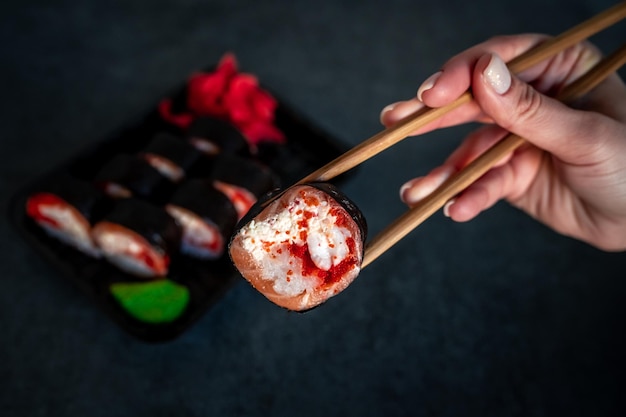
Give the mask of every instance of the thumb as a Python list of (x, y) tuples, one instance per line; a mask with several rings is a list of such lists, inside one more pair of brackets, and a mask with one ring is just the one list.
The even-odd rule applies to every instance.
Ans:
[(474, 97), (484, 112), (497, 124), (505, 129), (522, 137), (535, 145), (553, 154), (565, 162), (580, 163), (589, 158), (594, 123), (587, 112), (575, 110), (556, 100), (544, 95), (511, 73), (500, 57), (495, 54), (487, 54), (478, 59), (474, 73), (472, 87)]

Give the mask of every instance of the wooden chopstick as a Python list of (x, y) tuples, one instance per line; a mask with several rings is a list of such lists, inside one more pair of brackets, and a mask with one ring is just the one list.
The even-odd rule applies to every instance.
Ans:
[[(368, 265), (409, 233), (430, 216), (444, 206), (446, 202), (465, 189), (492, 168), (494, 164), (526, 142), (523, 138), (514, 134), (509, 134), (465, 167), (446, 181), (438, 188), (391, 224), (368, 243), (365, 250), (364, 259), (361, 266), (363, 268)], [(582, 96), (591, 90), (607, 77), (626, 63), (626, 44), (612, 54), (606, 57), (584, 75), (565, 88), (556, 98), (562, 101), (570, 102)]]
[[(472, 97), (470, 92), (466, 92), (453, 102), (445, 106), (437, 108), (424, 108), (407, 117), (388, 128), (378, 133), (344, 153), (334, 160), (300, 180), (298, 184), (316, 181), (327, 181), (353, 168), (404, 139), (420, 128), (462, 105), (471, 101)], [(515, 73), (522, 71), (614, 24), (626, 17), (626, 0), (604, 11), (559, 35), (543, 43), (512, 60), (507, 64), (510, 70)]]

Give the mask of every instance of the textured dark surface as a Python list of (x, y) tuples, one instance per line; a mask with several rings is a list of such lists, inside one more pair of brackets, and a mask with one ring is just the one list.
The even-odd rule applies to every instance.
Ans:
[[(0, 222), (3, 284), (0, 294), (0, 416), (551, 416), (624, 415), (625, 277), (626, 254), (604, 253), (556, 234), (503, 203), (468, 224), (456, 224), (437, 214), (368, 268), (349, 289), (325, 305), (305, 314), (289, 313), (271, 304), (242, 281), (185, 334), (168, 344), (145, 344), (123, 332), (22, 240), (4, 216)], [(378, 113), (385, 104), (413, 95), (419, 84), (453, 54), (496, 34), (528, 32), (558, 33), (613, 4), (595, 0), (500, 2), (345, 1), (341, 2), (269, 1), (42, 1), (4, 2), (0, 8), (2, 102), (0, 112), (3, 135), (0, 145), (0, 203), (6, 213), (8, 196), (61, 162), (141, 114), (196, 69), (212, 64), (226, 51), (236, 52), (243, 70), (253, 73), (311, 120), (351, 146), (379, 130)], [(396, 196), (401, 183), (436, 166), (470, 129), (466, 126), (407, 140), (366, 163), (342, 188), (365, 212), (372, 236), (405, 209)], [(626, 32), (623, 25), (593, 39), (607, 53), (623, 42)]]

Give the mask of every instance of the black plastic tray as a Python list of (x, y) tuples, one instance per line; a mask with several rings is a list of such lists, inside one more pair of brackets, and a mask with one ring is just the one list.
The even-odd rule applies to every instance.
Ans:
[[(94, 145), (63, 162), (54, 170), (41, 176), (30, 184), (20, 189), (12, 198), (9, 213), (10, 220), (26, 240), (64, 276), (80, 288), (108, 316), (126, 331), (144, 341), (157, 342), (171, 340), (182, 333), (224, 295), (241, 278), (226, 255), (215, 261), (202, 261), (191, 258), (178, 259), (168, 278), (187, 287), (190, 297), (187, 309), (174, 321), (155, 324), (138, 320), (121, 307), (110, 292), (110, 285), (119, 282), (137, 282), (142, 281), (117, 269), (106, 261), (93, 259), (49, 237), (25, 214), (25, 203), (29, 195), (45, 183), (68, 174), (83, 179), (89, 179), (95, 174), (94, 170), (115, 155), (121, 153), (133, 153), (140, 149), (158, 132), (165, 131), (179, 133), (178, 129), (162, 119), (155, 107), (137, 122), (132, 123), (105, 138), (95, 138)], [(267, 88), (262, 86), (265, 90), (270, 92), (278, 102), (276, 113), (276, 124), (286, 135), (288, 141), (284, 145), (262, 148), (258, 158), (275, 171), (284, 185), (290, 185), (344, 152), (348, 148), (308, 121)], [(176, 97), (186, 86), (181, 86), (171, 97)]]

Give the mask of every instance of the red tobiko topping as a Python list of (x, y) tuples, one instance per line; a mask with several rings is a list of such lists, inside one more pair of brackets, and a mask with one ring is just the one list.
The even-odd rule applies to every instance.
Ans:
[[(321, 269), (316, 266), (311, 257), (307, 244), (301, 245), (291, 244), (289, 247), (289, 251), (291, 255), (300, 259), (302, 263), (302, 276), (315, 276), (321, 280), (321, 287), (330, 286), (341, 280), (346, 274), (352, 270), (357, 263), (357, 258), (354, 256), (348, 256), (338, 264), (333, 266), (327, 271)], [(355, 243), (353, 239), (350, 238), (346, 240), (351, 254), (355, 249)]]
[(335, 223), (338, 227), (348, 227), (349, 220), (349, 216), (345, 213), (345, 211), (338, 207), (333, 207), (328, 213), (336, 218)]
[(160, 114), (168, 121), (182, 128), (186, 128), (195, 116), (211, 116), (223, 119), (231, 123), (239, 129), (253, 147), (263, 141), (282, 143), (286, 140), (284, 133), (277, 128), (274, 124), (275, 111), (278, 103), (269, 93), (260, 87), (257, 78), (250, 74), (238, 72), (236, 57), (231, 53), (227, 53), (220, 60), (215, 71), (208, 73), (196, 73), (190, 77), (187, 87), (187, 112), (172, 114), (171, 101), (165, 99), (159, 106)]

